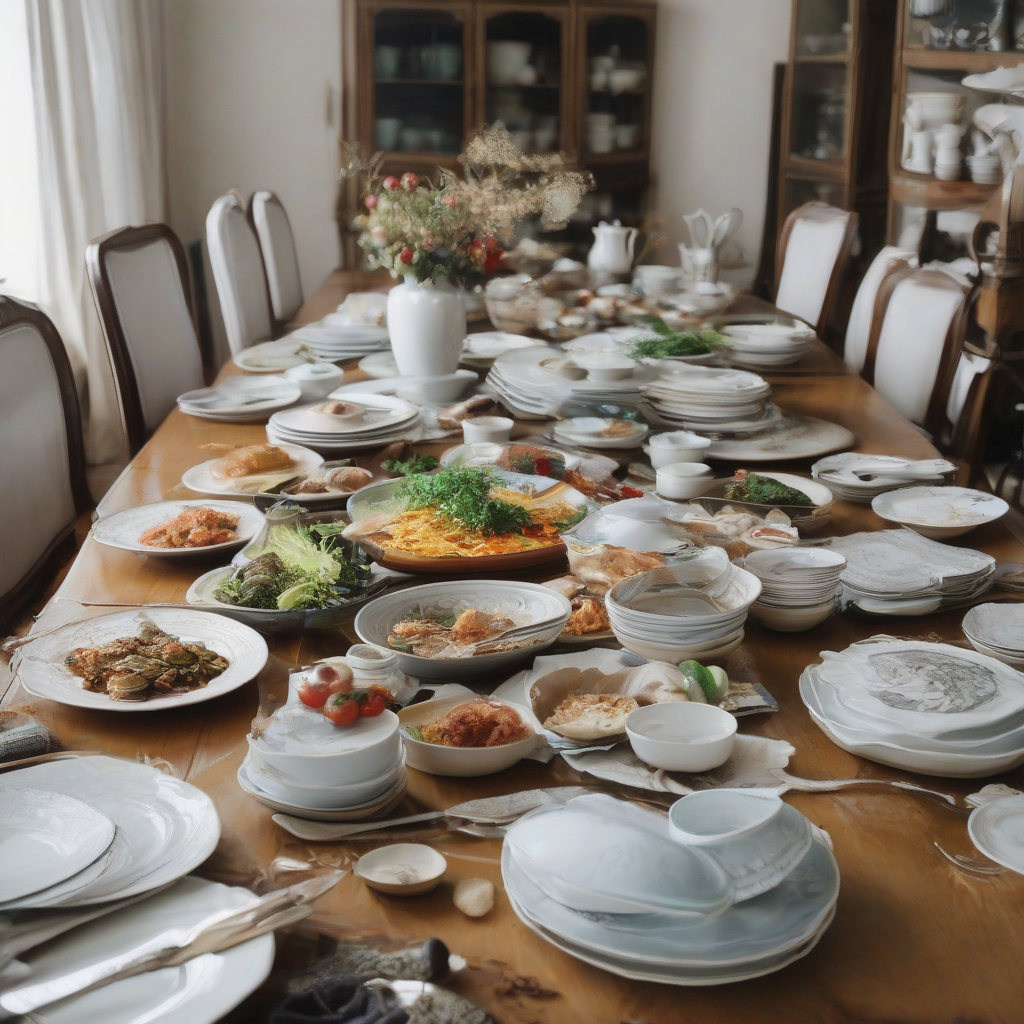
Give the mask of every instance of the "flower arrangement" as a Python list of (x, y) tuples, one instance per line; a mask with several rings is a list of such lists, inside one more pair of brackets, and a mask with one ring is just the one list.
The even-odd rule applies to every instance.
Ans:
[(365, 166), (349, 151), (345, 162), (344, 177), (365, 171), (367, 183), (363, 201), (367, 212), (356, 219), (360, 245), (366, 252), (370, 266), (387, 268), (395, 276), (410, 276), (421, 282), (445, 279), (458, 286), (472, 286), (499, 268), (503, 253), (517, 223), (530, 214), (540, 214), (543, 227), (558, 227), (567, 221), (594, 182), (589, 173), (567, 170), (564, 155), (527, 156), (517, 147), (501, 123), (482, 129), (459, 158), (465, 170), (464, 180), (449, 171), (441, 171), (438, 185), (411, 172), (388, 176), (376, 184), (384, 157), (378, 153)]

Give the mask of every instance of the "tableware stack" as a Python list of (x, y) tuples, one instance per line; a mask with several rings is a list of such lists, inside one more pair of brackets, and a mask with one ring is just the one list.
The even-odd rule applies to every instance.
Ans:
[(299, 383), (277, 375), (229, 377), (214, 387), (193, 390), (177, 397), (178, 408), (187, 415), (223, 422), (244, 422), (262, 417), (295, 404), (302, 396), (302, 388)]
[(778, 419), (778, 412), (768, 401), (771, 387), (757, 374), (735, 369), (693, 365), (668, 369), (654, 382), (644, 385), (642, 391), (658, 419), (666, 425), (703, 434), (725, 434), (753, 432), (765, 428)]
[(834, 918), (839, 886), (838, 867), (824, 838), (803, 815), (768, 792), (721, 789), (691, 794), (674, 804), (667, 820), (662, 814), (598, 793), (530, 811), (507, 829), (502, 854), (502, 874), (506, 893), (518, 917), (537, 934), (571, 956), (622, 977), (685, 986), (701, 986), (736, 982), (772, 973), (810, 952)]
[(498, 357), (510, 351), (539, 346), (551, 352), (542, 340), (502, 331), (489, 331), (470, 334), (464, 339), (460, 362), (464, 365), (478, 369), (489, 369)]
[(376, 324), (353, 322), (347, 314), (333, 313), (318, 322), (301, 327), (281, 340), (303, 342), (318, 358), (332, 362), (342, 362), (360, 358), (373, 352), (384, 351), (390, 349), (390, 340), (387, 328)]
[(735, 323), (722, 328), (722, 333), (730, 340), (726, 355), (733, 364), (768, 369), (790, 365), (800, 360), (809, 350), (815, 334), (812, 328), (804, 324), (790, 325), (778, 323)]
[(1024, 667), (1024, 604), (1014, 603), (989, 603), (976, 606), (968, 611), (962, 622), (962, 629), (968, 640), (978, 652), (1019, 669)]
[(853, 604), (862, 611), (882, 615), (920, 615), (972, 600), (991, 587), (996, 573), (995, 559), (987, 554), (930, 540), (909, 529), (899, 529), (858, 533), (831, 539), (830, 548), (846, 557), (847, 565), (841, 576), (844, 604)]
[(608, 153), (614, 151), (616, 144), (616, 130), (615, 115), (611, 113), (597, 112), (587, 113), (587, 132), (588, 150), (592, 153)]
[(842, 749), (884, 764), (926, 774), (956, 777), (981, 777), (1005, 772), (1024, 763), (1024, 676), (1013, 668), (983, 654), (944, 644), (876, 637), (838, 652), (822, 652), (823, 663), (809, 666), (800, 677), (800, 694), (814, 721)]
[(949, 486), (915, 486), (886, 492), (872, 499), (872, 508), (881, 518), (904, 525), (926, 537), (938, 540), (952, 539), (1005, 515), (1009, 508), (1007, 502), (993, 494), (968, 488)]
[(251, 374), (279, 374), (297, 366), (322, 362), (305, 342), (290, 338), (286, 338), (275, 341), (269, 341), (250, 346), (234, 354), (232, 360), (240, 369)]
[(633, 421), (606, 417), (573, 417), (554, 424), (552, 430), (555, 441), (581, 448), (599, 450), (631, 450), (640, 447), (648, 432), (647, 425)]
[(812, 467), (812, 475), (828, 486), (839, 498), (860, 503), (871, 503), (873, 498), (884, 492), (906, 487), (912, 483), (939, 484), (949, 475), (957, 471), (954, 464), (942, 459), (915, 461), (898, 457), (844, 452), (818, 460)]
[(391, 710), (374, 717), (360, 717), (350, 726), (337, 726), (320, 712), (297, 701), (286, 704), (253, 730), (248, 739), (249, 751), (237, 773), (240, 786), (263, 804), (295, 816), (328, 821), (355, 820), (375, 814), (397, 802), (405, 791), (406, 775), (398, 718)]
[(754, 551), (735, 562), (758, 577), (762, 585), (761, 593), (750, 609), (750, 615), (769, 628), (784, 632), (799, 632), (813, 627), (826, 619), (834, 612), (841, 574), (846, 567), (846, 558), (837, 552), (820, 548), (791, 548)]
[(420, 411), (406, 400), (386, 395), (344, 392), (344, 409), (336, 414), (323, 411), (323, 406), (305, 406), (275, 414), (270, 418), (266, 430), (270, 442), (294, 443), (318, 451), (336, 452), (381, 447), (398, 440), (407, 440), (420, 422)]
[(761, 583), (757, 576), (730, 563), (725, 549), (710, 547), (697, 550), (692, 557), (673, 565), (654, 569), (620, 581), (606, 595), (606, 605), (612, 630), (621, 644), (630, 651), (648, 659), (675, 663), (691, 659), (710, 661), (723, 659), (742, 642), (748, 609), (761, 592)]
[[(641, 386), (658, 378), (661, 372), (658, 367), (639, 366), (613, 352), (561, 353), (546, 347), (532, 346), (503, 353), (493, 363), (486, 382), (512, 411), (527, 417), (546, 417), (556, 414), (568, 403), (591, 404), (638, 405), (641, 400)], [(587, 357), (599, 357), (603, 364), (584, 367)]]

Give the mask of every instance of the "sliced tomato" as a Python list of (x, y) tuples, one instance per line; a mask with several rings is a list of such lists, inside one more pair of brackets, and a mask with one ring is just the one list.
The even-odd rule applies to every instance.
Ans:
[(323, 709), (324, 715), (334, 724), (340, 726), (348, 726), (354, 723), (360, 715), (360, 707), (358, 703), (346, 694), (336, 693), (329, 697)]

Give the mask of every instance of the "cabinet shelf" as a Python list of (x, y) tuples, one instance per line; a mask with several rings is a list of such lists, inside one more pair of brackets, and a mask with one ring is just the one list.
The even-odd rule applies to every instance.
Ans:
[(387, 79), (377, 78), (374, 83), (378, 85), (401, 86), (431, 86), (462, 87), (465, 83), (460, 79), (456, 80), (452, 79), (423, 79), (401, 78)]
[(1000, 185), (984, 184), (969, 181), (944, 181), (931, 175), (921, 174), (901, 169), (892, 175), (892, 194), (893, 200), (907, 206), (943, 211), (983, 205)]
[(1024, 51), (1006, 51), (1000, 52), (927, 49), (923, 47), (905, 47), (902, 51), (902, 62), (905, 67), (923, 70), (943, 70), (962, 71), (966, 74), (987, 72), (1002, 66), (1014, 66), (1024, 61)]
[(794, 63), (801, 64), (846, 64), (849, 58), (847, 51), (827, 54), (798, 54), (793, 57)]

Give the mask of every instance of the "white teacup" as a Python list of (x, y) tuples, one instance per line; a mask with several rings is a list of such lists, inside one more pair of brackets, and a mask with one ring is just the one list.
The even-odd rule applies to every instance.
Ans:
[(713, 481), (713, 472), (711, 467), (703, 463), (673, 463), (657, 470), (656, 477), (656, 491), (659, 496), (672, 500), (688, 500), (705, 493)]

